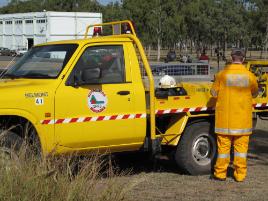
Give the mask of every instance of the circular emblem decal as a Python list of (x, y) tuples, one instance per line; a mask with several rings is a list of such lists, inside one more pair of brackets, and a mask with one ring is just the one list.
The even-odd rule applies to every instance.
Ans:
[(107, 97), (104, 92), (98, 89), (93, 89), (88, 95), (88, 105), (91, 111), (98, 113), (104, 111), (106, 109), (107, 103), (108, 102)]

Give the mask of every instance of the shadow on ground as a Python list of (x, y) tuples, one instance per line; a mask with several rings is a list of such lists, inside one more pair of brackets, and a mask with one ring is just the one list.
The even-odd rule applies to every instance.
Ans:
[[(134, 152), (132, 153), (122, 153), (113, 155), (113, 163), (116, 167), (118, 171), (126, 171), (131, 173), (129, 174), (138, 174), (142, 172), (147, 172), (145, 173), (154, 172), (161, 172), (172, 173), (185, 174), (176, 164), (172, 157), (164, 157), (155, 161), (151, 160), (149, 155), (145, 153), (141, 152)], [(251, 136), (248, 157), (248, 166), (263, 165), (268, 165), (268, 131), (259, 129), (254, 131), (253, 135)], [(230, 168), (228, 175), (232, 175), (232, 168)]]
[(259, 164), (268, 165), (268, 131), (259, 129), (258, 129), (254, 131), (252, 137), (251, 135), (249, 150), (248, 157), (249, 161), (249, 165)]
[(151, 172), (167, 172), (174, 173), (183, 174), (183, 171), (180, 170), (176, 164), (174, 160), (170, 159), (167, 157), (163, 157), (159, 159), (155, 160), (152, 159), (149, 155), (150, 154), (139, 152), (134, 152), (130, 153), (125, 153), (117, 154), (113, 155), (113, 162), (118, 171), (127, 171), (131, 174), (138, 174), (142, 172), (150, 173)]

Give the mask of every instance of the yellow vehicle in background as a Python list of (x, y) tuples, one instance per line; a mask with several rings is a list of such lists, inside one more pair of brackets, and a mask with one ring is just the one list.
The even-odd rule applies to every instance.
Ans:
[[(180, 168), (193, 175), (209, 173), (216, 153), (216, 145), (214, 137), (214, 109), (215, 101), (210, 95), (211, 82), (187, 83), (176, 83), (169, 87), (155, 87), (154, 79), (141, 43), (137, 37), (131, 21), (120, 21), (88, 26), (84, 39), (76, 40), (52, 42), (35, 46), (28, 52), (11, 68), (3, 75), (0, 81), (0, 130), (5, 134), (2, 138), (2, 146), (9, 147), (14, 144), (18, 145), (25, 141), (30, 144), (34, 144), (37, 151), (44, 155), (51, 154), (68, 154), (74, 152), (86, 153), (93, 150), (115, 152), (134, 151), (141, 150), (150, 152), (155, 156), (161, 154), (162, 148), (167, 148), (174, 153), (174, 158)], [(266, 72), (259, 70), (268, 66), (267, 62), (249, 62), (247, 67), (260, 77), (260, 94), (253, 104), (253, 112), (262, 116), (266, 116), (268, 109)], [(93, 38), (88, 38), (88, 32), (94, 28)], [(105, 31), (111, 34), (107, 36), (101, 36)], [(142, 71), (146, 71), (146, 75), (142, 76)], [(144, 84), (146, 78), (148, 86)]]

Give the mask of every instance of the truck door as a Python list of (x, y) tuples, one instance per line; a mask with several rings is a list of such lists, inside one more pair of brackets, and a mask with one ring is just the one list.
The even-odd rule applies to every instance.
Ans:
[(129, 61), (125, 57), (127, 48), (125, 44), (112, 43), (105, 45), (91, 45), (84, 48), (73, 69), (66, 81), (60, 85), (56, 93), (55, 100), (55, 133), (58, 145), (78, 149), (105, 148), (114, 149), (125, 146), (129, 149), (136, 149), (143, 144), (145, 133), (140, 132), (139, 127), (146, 127), (145, 111), (137, 110), (135, 106), (134, 89), (131, 77), (131, 70)]

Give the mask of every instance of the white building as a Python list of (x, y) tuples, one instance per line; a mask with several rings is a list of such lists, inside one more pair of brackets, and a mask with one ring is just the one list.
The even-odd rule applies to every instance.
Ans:
[[(52, 41), (73, 39), (82, 38), (84, 35), (87, 25), (94, 24), (102, 22), (102, 13), (71, 12), (52, 12), (47, 12), (22, 13), (10, 14), (6, 14), (0, 15), (0, 47), (6, 47), (12, 49), (17, 49), (26, 48), (28, 49), (34, 45), (41, 43)], [(92, 35), (92, 30), (90, 30), (89, 34)]]

